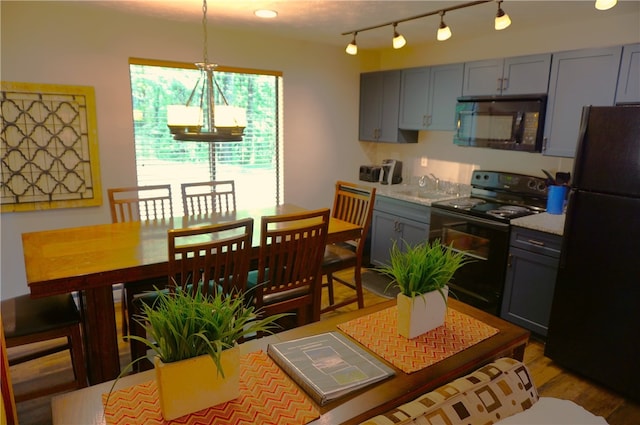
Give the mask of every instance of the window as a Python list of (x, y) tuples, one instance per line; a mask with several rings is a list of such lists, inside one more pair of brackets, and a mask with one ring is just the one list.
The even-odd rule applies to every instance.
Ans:
[(171, 63), (130, 58), (130, 72), (133, 112), (136, 164), (138, 185), (164, 184), (171, 183), (174, 196), (174, 214), (179, 214), (182, 210), (180, 191), (180, 183), (216, 180), (234, 180), (236, 187), (237, 209), (244, 209), (282, 203), (282, 175), (281, 109), (282, 75), (277, 72), (217, 68), (215, 78), (230, 105), (247, 108), (247, 125), (243, 142), (208, 143), (204, 142), (187, 142), (174, 140), (167, 127), (166, 105), (186, 103), (201, 73), (191, 64)]

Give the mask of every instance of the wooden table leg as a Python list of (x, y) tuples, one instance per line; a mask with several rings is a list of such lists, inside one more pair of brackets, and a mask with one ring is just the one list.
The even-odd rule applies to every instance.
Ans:
[(89, 384), (93, 385), (117, 378), (120, 372), (120, 367), (113, 295), (111, 285), (83, 290), (83, 306), (84, 336), (88, 367)]

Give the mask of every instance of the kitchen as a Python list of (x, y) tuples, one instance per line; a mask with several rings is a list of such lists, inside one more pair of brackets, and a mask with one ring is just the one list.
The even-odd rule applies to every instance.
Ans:
[[(403, 161), (404, 182), (416, 182), (419, 175), (432, 173), (443, 181), (469, 183), (473, 169), (500, 170), (540, 176), (540, 170), (567, 171), (573, 168), (573, 159), (528, 153), (453, 146), (451, 131), (419, 131), (418, 143), (404, 144), (358, 142), (358, 118), (359, 76), (361, 72), (412, 67), (637, 43), (639, 39), (637, 25), (640, 8), (637, 2), (621, 2), (616, 8), (596, 14), (586, 21), (565, 21), (535, 28), (519, 28), (514, 23), (504, 34), (491, 30), (472, 38), (415, 46), (409, 44), (401, 50), (386, 49), (367, 51), (362, 36), (360, 53), (354, 57), (344, 54), (344, 47), (290, 39), (257, 37), (249, 31), (212, 28), (212, 40), (223, 38), (230, 42), (212, 44), (216, 62), (249, 68), (278, 69), (285, 73), (285, 121), (284, 184), (286, 201), (310, 207), (317, 207), (330, 204), (335, 179), (357, 180), (359, 164), (378, 164), (386, 157)], [(200, 29), (197, 25), (123, 13), (109, 9), (95, 9), (77, 2), (2, 2), (2, 80), (95, 86), (96, 90), (102, 187), (123, 186), (136, 181), (127, 61), (129, 57), (153, 57), (190, 62), (200, 56)], [(108, 208), (83, 208), (2, 214), (2, 298), (27, 293), (19, 239), (22, 232), (108, 222)]]
[[(367, 52), (363, 36), (361, 53), (355, 57), (345, 56), (343, 47), (284, 38), (260, 36), (240, 29), (212, 28), (214, 42), (211, 47), (216, 61), (229, 66), (283, 70), (285, 85), (285, 176), (285, 201), (311, 207), (329, 206), (335, 179), (357, 181), (359, 164), (379, 164), (384, 158), (395, 158), (403, 162), (404, 183), (417, 184), (419, 176), (432, 173), (442, 181), (468, 184), (474, 169), (507, 171), (542, 177), (541, 170), (568, 171), (573, 168), (573, 159), (540, 154), (453, 146), (451, 131), (419, 131), (417, 144), (358, 142), (358, 115), (359, 77), (362, 72), (406, 68), (583, 49), (602, 48), (640, 42), (638, 27), (640, 8), (637, 2), (620, 2), (617, 9), (580, 21), (544, 22), (537, 28), (518, 28), (513, 14), (514, 25), (504, 33), (489, 31), (469, 39), (451, 39), (447, 43), (411, 44), (400, 50), (385, 49)], [(131, 57), (148, 57), (191, 62), (201, 54), (199, 26), (189, 22), (178, 22), (91, 8), (78, 2), (3, 2), (0, 6), (2, 25), (2, 80), (95, 86), (96, 92), (101, 165), (103, 187), (123, 186), (136, 181), (127, 59)], [(108, 208), (104, 205), (99, 208), (82, 208), (2, 214), (1, 297), (7, 298), (27, 292), (20, 237), (23, 232), (108, 222)]]

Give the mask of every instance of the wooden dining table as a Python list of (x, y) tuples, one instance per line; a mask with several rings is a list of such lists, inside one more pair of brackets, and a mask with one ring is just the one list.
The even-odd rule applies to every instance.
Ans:
[[(81, 306), (83, 311), (84, 333), (89, 380), (92, 385), (116, 378), (120, 372), (120, 366), (112, 284), (158, 278), (158, 286), (166, 284), (168, 257), (167, 233), (169, 229), (184, 228), (251, 217), (255, 220), (253, 239), (254, 256), (257, 257), (260, 240), (260, 218), (266, 215), (285, 214), (298, 212), (306, 210), (290, 203), (270, 207), (168, 219), (138, 222), (114, 223), (23, 233), (22, 240), (27, 281), (32, 297), (36, 298), (78, 291), (82, 298)], [(328, 243), (359, 238), (361, 227), (332, 217), (329, 224)]]

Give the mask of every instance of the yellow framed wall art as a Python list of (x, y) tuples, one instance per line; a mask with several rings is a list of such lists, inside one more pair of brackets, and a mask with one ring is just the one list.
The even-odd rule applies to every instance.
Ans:
[(62, 208), (97, 206), (102, 205), (94, 87), (9, 82), (1, 81), (0, 86), (0, 109), (1, 113), (0, 154), (1, 167), (0, 200), (2, 212), (26, 211)]

